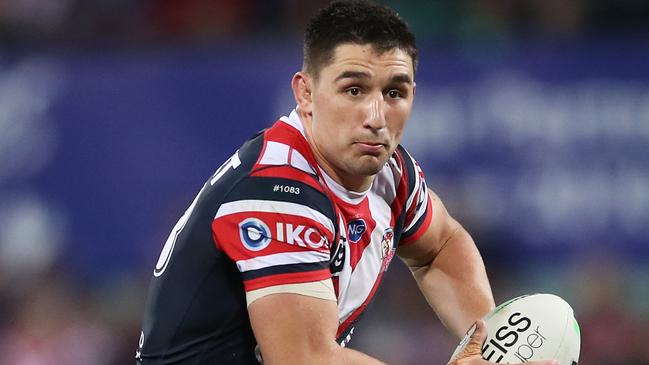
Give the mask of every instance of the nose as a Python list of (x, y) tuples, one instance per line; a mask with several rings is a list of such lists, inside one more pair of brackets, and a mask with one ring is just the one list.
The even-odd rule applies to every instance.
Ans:
[(365, 118), (363, 123), (364, 127), (377, 130), (381, 129), (386, 127), (385, 110), (385, 102), (383, 99), (383, 95), (378, 95), (368, 99), (368, 103), (365, 107)]

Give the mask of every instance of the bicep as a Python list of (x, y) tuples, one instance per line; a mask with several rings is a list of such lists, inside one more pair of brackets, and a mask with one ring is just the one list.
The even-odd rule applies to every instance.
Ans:
[(334, 341), (338, 325), (337, 306), (335, 301), (293, 293), (277, 293), (260, 298), (251, 303), (248, 308), (250, 320), (255, 336), (260, 347), (265, 364), (302, 364), (306, 363), (315, 364), (324, 363), (341, 347)]
[(439, 198), (430, 192), (436, 213), (425, 233), (413, 243), (400, 249), (399, 255), (409, 267), (428, 301), (444, 324), (457, 336), (461, 336), (471, 323), (483, 316), (494, 307), (493, 298), (482, 259), (470, 235), (458, 222), (449, 215)]

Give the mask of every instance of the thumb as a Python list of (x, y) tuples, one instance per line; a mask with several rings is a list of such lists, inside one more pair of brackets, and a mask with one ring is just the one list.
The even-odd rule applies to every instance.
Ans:
[(449, 363), (450, 364), (454, 365), (466, 363), (469, 359), (467, 358), (482, 358), (481, 353), (482, 345), (487, 336), (486, 324), (482, 320), (478, 320), (467, 332), (465, 336), (457, 347), (453, 354)]
[(470, 334), (470, 338), (469, 341), (459, 357), (465, 357), (477, 355), (482, 355), (482, 347), (485, 340), (487, 336), (487, 330), (485, 322), (482, 320), (477, 320), (472, 329), (474, 333)]

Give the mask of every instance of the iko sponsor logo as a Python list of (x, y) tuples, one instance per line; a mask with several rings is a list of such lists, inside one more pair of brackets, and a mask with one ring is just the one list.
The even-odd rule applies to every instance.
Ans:
[(354, 243), (359, 242), (363, 234), (367, 228), (365, 221), (362, 219), (356, 219), (348, 223), (347, 229), (348, 233), (348, 238), (349, 242)]
[(321, 235), (319, 231), (315, 228), (302, 225), (296, 225), (288, 223), (277, 222), (274, 227), (276, 231), (272, 232), (268, 225), (259, 219), (255, 218), (249, 218), (239, 223), (241, 241), (248, 250), (255, 251), (260, 251), (267, 247), (273, 239), (286, 244), (317, 249), (324, 247), (329, 247), (329, 243), (326, 237)]
[(320, 234), (318, 230), (312, 227), (308, 227), (301, 225), (294, 226), (294, 224), (277, 222), (276, 225), (277, 240), (292, 245), (296, 245), (302, 247), (307, 247), (315, 248), (328, 247), (328, 242), (326, 238)]
[(271, 241), (271, 236), (269, 227), (261, 220), (254, 218), (248, 218), (239, 223), (240, 235), (241, 241), (248, 250), (255, 251), (260, 251), (267, 247)]

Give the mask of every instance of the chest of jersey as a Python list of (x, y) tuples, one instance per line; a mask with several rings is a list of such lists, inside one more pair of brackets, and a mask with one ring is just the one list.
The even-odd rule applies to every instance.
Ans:
[(339, 321), (341, 325), (339, 332), (344, 330), (356, 319), (369, 303), (377, 290), (383, 276), (396, 251), (395, 238), (395, 217), (389, 203), (375, 192), (371, 190), (366, 196), (358, 201), (350, 202), (336, 197), (335, 202), (339, 210), (339, 231), (341, 235), (338, 246), (333, 254), (330, 267), (338, 301)]

